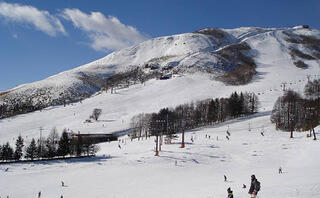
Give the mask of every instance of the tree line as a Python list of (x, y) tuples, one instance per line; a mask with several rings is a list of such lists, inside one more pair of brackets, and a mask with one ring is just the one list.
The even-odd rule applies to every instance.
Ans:
[(285, 91), (284, 95), (279, 97), (276, 102), (273, 108), (271, 117), (271, 121), (276, 125), (276, 129), (278, 129), (286, 131), (290, 131), (290, 137), (293, 138), (293, 131), (310, 131), (309, 137), (313, 136), (315, 140), (316, 138), (314, 128), (320, 124), (320, 79), (316, 80), (310, 81), (305, 85), (304, 92), (304, 97), (298, 93), (292, 90)]
[(229, 98), (224, 98), (208, 99), (181, 105), (174, 108), (163, 108), (157, 113), (152, 113), (146, 114), (142, 113), (132, 117), (130, 125), (131, 130), (129, 134), (131, 138), (136, 138), (161, 135), (170, 135), (178, 133), (186, 129), (191, 129), (206, 125), (211, 125), (241, 116), (255, 113), (258, 111), (259, 101), (257, 96), (253, 93), (242, 93), (233, 92)]
[(15, 143), (15, 150), (8, 142), (0, 146), (0, 161), (19, 161), (23, 159), (31, 160), (31, 161), (39, 159), (51, 159), (63, 157), (64, 158), (69, 156), (70, 157), (88, 155), (86, 156), (94, 155), (99, 149), (98, 145), (93, 144), (89, 141), (82, 141), (81, 136), (78, 136), (78, 139), (75, 141), (70, 138), (68, 133), (66, 129), (64, 129), (60, 137), (55, 126), (46, 138), (42, 138), (36, 139), (32, 138), (31, 142), (27, 145), (25, 145), (25, 142), (21, 135), (18, 136)]

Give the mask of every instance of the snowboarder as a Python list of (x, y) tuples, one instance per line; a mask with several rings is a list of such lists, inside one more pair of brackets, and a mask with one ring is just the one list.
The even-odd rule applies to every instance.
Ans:
[(64, 187), (64, 182), (62, 180), (61, 183), (62, 187)]
[(227, 182), (227, 178), (225, 174), (224, 177), (224, 181)]
[(280, 165), (279, 170), (279, 174), (282, 174), (282, 167)]
[(251, 198), (256, 198), (257, 195), (259, 190), (260, 190), (260, 182), (256, 179), (255, 175), (251, 175), (251, 185), (249, 190), (248, 193), (249, 194), (251, 195)]
[(226, 197), (228, 198), (233, 198), (233, 192), (230, 187), (227, 189), (228, 196)]

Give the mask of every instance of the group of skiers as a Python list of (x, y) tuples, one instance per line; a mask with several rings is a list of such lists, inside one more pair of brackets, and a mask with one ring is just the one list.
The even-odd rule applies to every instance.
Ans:
[[(251, 175), (251, 184), (249, 189), (248, 194), (250, 194), (251, 198), (256, 198), (258, 193), (260, 190), (260, 182), (256, 179), (255, 175)], [(230, 187), (227, 190), (228, 196), (227, 194), (227, 198), (233, 198), (233, 192)], [(246, 188), (246, 186), (247, 185), (243, 184), (243, 188)], [(224, 176), (225, 181), (227, 181), (227, 179), (225, 175)]]

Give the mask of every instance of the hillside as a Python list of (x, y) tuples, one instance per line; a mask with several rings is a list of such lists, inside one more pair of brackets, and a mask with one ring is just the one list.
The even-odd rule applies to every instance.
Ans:
[(158, 79), (165, 75), (173, 75), (173, 78), (194, 73), (203, 73), (208, 74), (214, 84), (218, 81), (230, 85), (242, 85), (255, 82), (259, 78), (270, 78), (262, 72), (258, 70), (269, 64), (281, 70), (282, 65), (290, 66), (289, 72), (296, 73), (312, 73), (313, 67), (319, 63), (320, 51), (319, 47), (320, 37), (320, 30), (298, 27), (290, 28), (256, 28), (252, 27), (231, 29), (204, 29), (191, 33), (155, 38), (144, 42), (136, 46), (131, 47), (112, 53), (105, 57), (96, 61), (33, 83), (22, 85), (5, 92), (0, 93), (0, 118), (8, 117), (18, 114), (36, 111), (50, 106), (63, 105), (83, 100), (102, 90), (118, 89), (154, 79)]
[[(254, 92), (261, 102), (258, 113), (247, 117), (242, 117), (212, 126), (195, 129), (186, 133), (186, 148), (180, 149), (181, 136), (170, 145), (164, 145), (159, 157), (154, 156), (154, 137), (147, 139), (131, 141), (126, 135), (120, 137), (121, 142), (102, 143), (96, 158), (89, 159), (9, 164), (0, 164), (0, 197), (35, 197), (40, 190), (44, 197), (75, 197), (79, 198), (96, 197), (169, 197), (182, 198), (226, 197), (226, 188), (232, 187), (235, 197), (250, 197), (247, 193), (248, 189), (242, 189), (243, 184), (249, 185), (251, 174), (255, 174), (261, 183), (260, 198), (316, 198), (320, 197), (319, 170), (320, 160), (313, 157), (320, 146), (319, 140), (313, 141), (302, 132), (294, 132), (294, 139), (289, 139), (289, 133), (277, 131), (270, 120), (271, 111), (276, 100), (283, 92), (283, 85), (302, 93), (308, 77), (312, 80), (318, 78), (320, 73), (319, 48), (320, 31), (301, 27), (294, 28), (270, 28), (205, 29), (192, 33), (156, 38), (126, 49), (111, 54), (92, 63), (56, 75), (44, 80), (20, 86), (1, 94), (2, 104), (9, 100), (18, 102), (29, 99), (35, 103), (39, 100), (48, 104), (55, 98), (58, 105), (49, 106), (41, 110), (31, 109), (33, 112), (0, 119), (0, 145), (8, 141), (12, 144), (20, 133), (28, 145), (32, 138), (38, 138), (41, 126), (42, 136), (47, 136), (53, 127), (57, 127), (59, 134), (65, 128), (75, 132), (88, 133), (110, 133), (124, 130), (129, 128), (131, 118), (138, 113), (157, 112), (160, 108), (168, 107), (208, 98), (228, 97), (233, 91)], [(141, 71), (149, 77), (144, 81), (128, 78), (136, 82), (126, 83), (131, 86), (123, 86), (116, 77), (113, 94), (105, 83), (114, 83), (104, 78), (115, 76), (125, 76), (128, 72)], [(98, 121), (86, 122), (94, 108), (102, 108), (102, 114)], [(169, 80), (159, 80), (156, 72), (173, 74)], [(63, 94), (70, 96), (74, 103), (64, 102)], [(225, 138), (228, 126), (231, 132), (230, 141)], [(278, 174), (279, 165), (283, 168), (284, 174)], [(223, 175), (228, 176), (228, 182), (223, 182)], [(66, 187), (61, 187), (61, 181), (65, 182)], [(150, 65), (160, 67), (151, 70)], [(315, 129), (319, 137), (319, 126)], [(100, 92), (101, 87), (109, 90)], [(173, 68), (162, 70), (168, 66)], [(210, 139), (205, 136), (210, 135)]]

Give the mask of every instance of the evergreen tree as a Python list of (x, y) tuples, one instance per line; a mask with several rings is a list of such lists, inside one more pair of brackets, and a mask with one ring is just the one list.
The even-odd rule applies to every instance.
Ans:
[(14, 159), (18, 161), (20, 160), (23, 155), (24, 140), (21, 135), (19, 135), (16, 141), (16, 148), (14, 154)]
[(6, 144), (2, 146), (2, 150), (3, 160), (8, 161), (8, 160), (12, 160), (13, 158), (13, 152), (14, 154), (13, 149), (10, 145), (8, 141)]
[(0, 145), (0, 160), (3, 161), (4, 160), (3, 157), (3, 147), (4, 146)]
[(32, 160), (37, 157), (37, 146), (35, 141), (34, 138), (33, 138), (31, 142), (27, 148), (26, 147), (26, 152), (25, 157)]
[(68, 137), (68, 135), (66, 131), (67, 130), (64, 130), (61, 137), (59, 141), (58, 151), (58, 155), (61, 156), (65, 157), (66, 155), (70, 154), (70, 141)]

